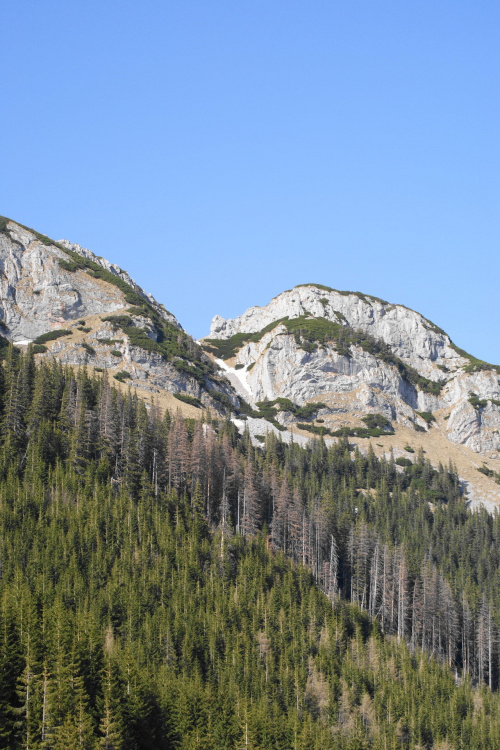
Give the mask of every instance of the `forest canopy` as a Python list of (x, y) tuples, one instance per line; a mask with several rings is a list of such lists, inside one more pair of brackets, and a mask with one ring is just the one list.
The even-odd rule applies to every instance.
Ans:
[(2, 436), (0, 452), (0, 748), (298, 748), (500, 748), (499, 556), (499, 519), (484, 512), (469, 513), (454, 466), (433, 468), (422, 450), (406, 465), (360, 452), (344, 437), (328, 448), (320, 437), (304, 448), (268, 434), (258, 448), (230, 422), (203, 415), (199, 422), (168, 413), (114, 388), (105, 374), (70, 369), (49, 361), (35, 367), (33, 356), (8, 346), (0, 377)]

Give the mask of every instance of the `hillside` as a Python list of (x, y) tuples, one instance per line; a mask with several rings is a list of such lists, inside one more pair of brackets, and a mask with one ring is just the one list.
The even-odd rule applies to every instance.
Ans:
[(35, 368), (32, 354), (7, 347), (0, 385), (0, 561), (0, 748), (175, 750), (252, 748), (266, 750), (380, 750), (400, 748), (446, 750), (496, 750), (500, 744), (499, 651), (499, 516), (467, 513), (454, 470), (434, 470), (422, 453), (405, 465), (363, 456), (344, 438), (330, 448), (318, 440), (304, 448), (269, 437), (258, 449), (227, 420), (196, 422), (147, 408), (134, 392), (119, 393), (104, 374), (66, 367), (46, 358)]

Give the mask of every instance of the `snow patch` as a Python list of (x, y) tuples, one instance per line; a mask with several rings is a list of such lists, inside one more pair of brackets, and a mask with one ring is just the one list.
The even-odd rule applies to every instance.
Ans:
[(255, 406), (255, 402), (253, 397), (251, 388), (247, 381), (247, 373), (246, 368), (241, 368), (237, 369), (229, 367), (224, 361), (225, 360), (215, 358), (215, 362), (225, 374), (227, 378), (236, 391), (238, 395), (253, 406)]

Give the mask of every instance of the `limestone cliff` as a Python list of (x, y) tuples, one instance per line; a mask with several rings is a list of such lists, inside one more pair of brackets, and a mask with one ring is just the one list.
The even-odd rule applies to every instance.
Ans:
[(221, 411), (236, 400), (229, 385), (171, 313), (144, 291), (121, 269), (81, 247), (64, 240), (56, 242), (37, 232), (0, 216), (0, 323), (3, 336), (15, 344), (23, 346), (35, 342), (36, 357), (55, 357), (65, 364), (90, 366), (98, 370), (107, 370), (119, 380), (148, 393), (159, 394), (169, 392), (183, 398), (177, 405), (209, 406)]

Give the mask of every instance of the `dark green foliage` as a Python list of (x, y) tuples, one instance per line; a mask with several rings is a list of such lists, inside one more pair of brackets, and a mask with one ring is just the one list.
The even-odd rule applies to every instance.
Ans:
[[(312, 286), (323, 291), (334, 292), (342, 293), (337, 290), (330, 287), (322, 284), (311, 283), (308, 283), (304, 284), (300, 284), (293, 288), (298, 288)], [(346, 292), (343, 294), (350, 294), (350, 292)], [(291, 291), (293, 290), (288, 290)]]
[(72, 335), (72, 331), (68, 329), (59, 329), (50, 331), (37, 337), (33, 343), (36, 344), (44, 344), (50, 341), (55, 340), (61, 337)]
[(297, 424), (298, 428), (311, 432), (318, 435), (326, 435), (334, 437), (357, 437), (362, 438), (379, 437), (383, 435), (394, 434), (394, 430), (390, 421), (380, 414), (369, 414), (361, 419), (366, 424), (366, 428), (358, 427), (343, 427), (335, 431), (322, 426), (301, 423)]
[(91, 331), (92, 330), (90, 327), (80, 326), (76, 329), (78, 330), (87, 333)]
[(111, 355), (116, 356), (114, 357), (120, 358), (123, 356), (121, 351), (117, 350), (111, 350)]
[(125, 331), (128, 327), (133, 325), (131, 317), (129, 315), (125, 315), (114, 315), (106, 316), (102, 318), (103, 322), (110, 322), (115, 330), (120, 329)]
[(406, 445), (404, 448), (404, 450), (410, 453), (415, 453), (415, 449), (409, 445)]
[(468, 400), (475, 409), (478, 410), (487, 406), (489, 400), (485, 399), (479, 399), (477, 395), (475, 394), (471, 394), (470, 398)]
[(45, 345), (41, 344), (36, 344), (36, 343), (30, 345), (32, 354), (37, 354), (44, 353), (48, 351), (48, 349)]
[(415, 387), (425, 392), (437, 395), (441, 392), (444, 382), (438, 382), (432, 381), (422, 376), (412, 367), (408, 365), (392, 353), (390, 349), (384, 342), (376, 340), (368, 334), (358, 331), (351, 336), (351, 342), (396, 368), (403, 379)]
[(112, 346), (118, 344), (122, 344), (124, 340), (120, 339), (114, 339), (100, 338), (96, 340), (96, 343), (101, 344), (99, 345)]
[[(257, 343), (262, 339), (265, 334), (273, 330), (278, 326), (288, 320), (288, 318), (284, 318), (272, 322), (256, 333), (247, 333), (243, 332), (235, 334), (231, 337), (227, 339), (204, 339), (203, 348), (207, 351), (213, 354), (217, 358), (225, 360), (230, 359), (235, 356), (237, 352), (245, 344), (251, 342)], [(252, 369), (249, 365), (248, 369)]]
[(89, 273), (95, 278), (97, 278), (112, 284), (117, 287), (124, 293), (125, 301), (129, 304), (137, 306), (143, 302), (143, 298), (126, 282), (120, 277), (115, 275), (111, 272), (94, 263), (89, 261), (95, 267), (91, 267)]
[(124, 294), (125, 299), (127, 303), (136, 306), (141, 306), (147, 304), (146, 300), (138, 293), (134, 289), (131, 285), (126, 282), (119, 276), (111, 272), (104, 268), (99, 264), (85, 257), (74, 251), (69, 250), (47, 238), (43, 239), (41, 235), (36, 236), (45, 244), (52, 244), (63, 250), (71, 259), (71, 261), (59, 260), (59, 265), (69, 271), (84, 270), (90, 275), (113, 285), (120, 289)]
[(351, 427), (343, 427), (337, 430), (332, 430), (321, 425), (319, 426), (314, 424), (302, 423), (297, 423), (297, 428), (308, 431), (317, 435), (321, 435), (335, 437), (353, 437), (364, 438), (379, 437), (385, 435), (393, 434), (393, 430), (382, 429), (378, 427), (371, 428)]
[(398, 457), (395, 461), (396, 465), (404, 467), (409, 467), (413, 465), (413, 462), (409, 459), (405, 457)]
[(243, 416), (265, 419), (275, 426), (279, 431), (284, 431), (286, 428), (276, 420), (277, 416), (280, 411), (286, 411), (301, 419), (310, 419), (319, 410), (326, 407), (325, 404), (318, 402), (307, 404), (301, 407), (295, 404), (290, 400), (285, 398), (278, 398), (272, 401), (257, 402), (257, 409), (252, 409), (244, 399), (240, 398), (239, 403), (238, 413)]
[(332, 433), (335, 436), (341, 437), (342, 436), (349, 436), (365, 438), (374, 437), (378, 437), (395, 433), (390, 424), (388, 429), (386, 425), (382, 428), (378, 427), (358, 428), (342, 428), (339, 430)]
[(145, 307), (132, 307), (127, 309), (127, 313), (130, 315), (148, 318), (155, 321), (156, 317), (151, 311)]
[(131, 325), (125, 329), (121, 329), (126, 333), (129, 338), (131, 345), (139, 347), (147, 351), (159, 353), (163, 355), (162, 345), (149, 336), (144, 329), (135, 327)]
[(9, 348), (12, 346), (8, 340), (8, 339), (1, 335), (0, 336), (0, 362), (4, 359)]
[(431, 423), (435, 421), (435, 419), (434, 415), (430, 412), (415, 412), (430, 425)]
[(82, 342), (81, 345), (84, 350), (91, 356), (95, 356), (96, 353), (94, 348), (86, 342)]
[(116, 373), (115, 372), (114, 377), (115, 379), (121, 381), (119, 382), (123, 382), (127, 379), (130, 379), (131, 377), (130, 373), (127, 371), (120, 371)]
[[(64, 252), (68, 252), (63, 245), (36, 231), (19, 223), (20, 222), (14, 222), (23, 228), (34, 234), (37, 239), (45, 245), (52, 245), (58, 248)], [(8, 232), (7, 223), (11, 220), (6, 217), (0, 217), (0, 231)]]
[(294, 334), (296, 342), (303, 349), (311, 353), (319, 346), (323, 346), (329, 342), (342, 340), (345, 326), (330, 321), (325, 318), (318, 318), (303, 316), (297, 318), (284, 320), (283, 323), (286, 327), (289, 333)]
[[(440, 334), (448, 338), (449, 338), (445, 331), (430, 320), (426, 318), (423, 318), (428, 328), (429, 329), (436, 333)], [(448, 371), (446, 367), (441, 365), (436, 365), (445, 372), (447, 372)]]
[(281, 411), (290, 412), (299, 419), (311, 419), (321, 408), (326, 408), (326, 404), (319, 402), (310, 403), (300, 407), (288, 399), (280, 397), (272, 401), (267, 401), (257, 402), (258, 411), (254, 411), (250, 416), (254, 416), (266, 419), (274, 424), (280, 429), (283, 426), (276, 422), (276, 415)]
[(173, 393), (174, 397), (181, 401), (191, 405), (198, 408), (202, 408), (202, 404), (199, 399), (196, 398), (187, 394), (181, 393)]
[(288, 399), (283, 398), (279, 398), (270, 403), (277, 405), (280, 411), (289, 411), (296, 417), (300, 419), (310, 419), (320, 410), (328, 407), (323, 402), (313, 402), (300, 407)]
[[(201, 355), (199, 349), (189, 336), (164, 320), (147, 299), (139, 293), (119, 276), (105, 269), (96, 262), (86, 258), (28, 227), (24, 227), (35, 234), (37, 238), (46, 245), (53, 245), (63, 251), (70, 260), (59, 260), (61, 266), (70, 271), (83, 270), (93, 277), (98, 278), (119, 288), (123, 292), (126, 302), (134, 307), (128, 311), (135, 315), (140, 315), (151, 319), (155, 326), (154, 339), (149, 337), (142, 329), (134, 328), (131, 319), (126, 316), (109, 316), (115, 319), (129, 319), (124, 324), (127, 328), (126, 332), (131, 340), (132, 345), (140, 347), (148, 351), (158, 353), (169, 361), (177, 357), (191, 361), (191, 370), (186, 373), (203, 385), (205, 376), (214, 374), (214, 369), (209, 360)], [(6, 220), (4, 224), (6, 229)]]
[(235, 367), (236, 370), (242, 369), (246, 366), (245, 365), (240, 363), (241, 364), (236, 364)]
[(477, 372), (485, 370), (492, 370), (500, 374), (500, 365), (493, 365), (477, 358), (460, 348), (450, 341), (451, 347), (461, 356), (469, 360), (469, 364), (465, 366), (464, 370), (467, 372)]
[(241, 416), (249, 416), (258, 418), (260, 416), (260, 412), (258, 410), (254, 410), (243, 398), (239, 397), (239, 401), (238, 414)]
[[(489, 401), (492, 405), (500, 406), (500, 400), (494, 399), (495, 398), (479, 399), (478, 395), (471, 392), (469, 400), (468, 398), (470, 404), (477, 410), (484, 408), (488, 405)], [(450, 417), (448, 415), (445, 419)]]
[(325, 427), (322, 425), (317, 425), (309, 423), (296, 423), (297, 428), (310, 432), (316, 435), (327, 436), (334, 436), (334, 433), (330, 429)]
[(278, 411), (274, 406), (275, 402), (266, 401), (256, 402), (256, 406), (258, 407), (258, 411), (250, 416), (257, 416), (261, 418), (265, 419), (276, 425), (276, 418)]
[(227, 339), (205, 339), (201, 347), (206, 351), (214, 355), (216, 358), (225, 360), (234, 357), (236, 353), (249, 339), (250, 334), (238, 333)]
[(240, 398), (238, 411), (240, 415), (263, 419), (265, 419), (275, 426), (278, 430), (282, 431), (286, 430), (286, 427), (279, 423), (276, 418), (278, 413), (282, 408), (276, 406), (279, 400), (284, 402), (287, 404), (292, 404), (286, 399), (278, 399), (272, 402), (266, 401), (256, 403), (257, 409), (252, 409), (248, 403), (244, 399)]
[(75, 272), (80, 269), (82, 269), (82, 266), (78, 263), (74, 261), (68, 261), (63, 259), (59, 259), (58, 262), (60, 267), (67, 271), (71, 272)]
[(391, 422), (385, 417), (381, 414), (375, 413), (377, 414), (369, 414), (361, 418), (366, 425), (368, 429), (379, 429), (390, 433), (394, 432)]
[(478, 467), (477, 471), (478, 471), (491, 478), (495, 479), (495, 480), (499, 485), (500, 483), (500, 473), (488, 468), (486, 465), (481, 466), (483, 467)]
[(212, 388), (208, 388), (207, 391), (213, 400), (220, 404), (227, 409), (234, 412), (236, 408), (227, 394), (224, 393)]
[(426, 429), (418, 424), (414, 422), (413, 426), (415, 431), (420, 432), (426, 432)]

